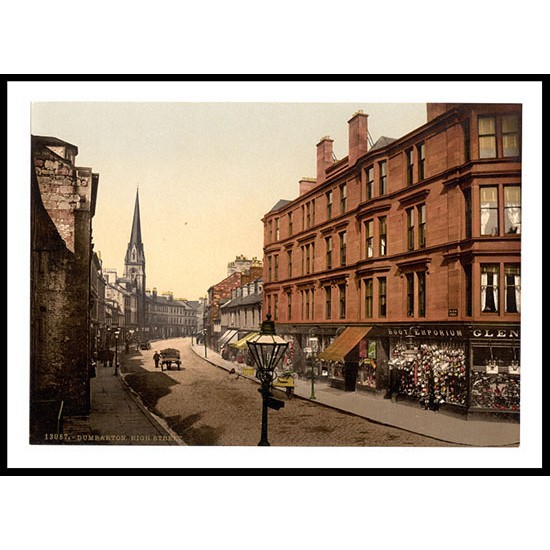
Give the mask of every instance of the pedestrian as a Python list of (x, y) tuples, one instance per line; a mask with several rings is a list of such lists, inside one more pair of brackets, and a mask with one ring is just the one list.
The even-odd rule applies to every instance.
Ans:
[(155, 364), (155, 368), (158, 368), (159, 366), (159, 364), (160, 356), (158, 352), (155, 352), (155, 353), (153, 357)]
[(128, 339), (125, 343), (125, 353), (128, 354), (130, 346), (129, 343)]

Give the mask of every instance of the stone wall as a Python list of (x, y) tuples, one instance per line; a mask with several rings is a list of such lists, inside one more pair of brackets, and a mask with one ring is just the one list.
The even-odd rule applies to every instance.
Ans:
[(31, 275), (31, 442), (40, 443), (41, 431), (47, 427), (43, 403), (50, 403), (55, 410), (63, 400), (64, 414), (81, 415), (89, 413), (90, 311), (91, 209), (92, 191), (92, 175), (89, 169), (77, 169), (68, 161), (50, 150), (40, 138), (33, 138), (31, 181)]

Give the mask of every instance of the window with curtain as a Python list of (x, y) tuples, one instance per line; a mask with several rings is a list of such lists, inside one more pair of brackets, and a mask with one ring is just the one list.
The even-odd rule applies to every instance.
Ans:
[(385, 256), (387, 253), (387, 218), (388, 217), (384, 216), (379, 218), (379, 252), (380, 256)]
[(342, 214), (346, 212), (347, 200), (347, 186), (348, 185), (344, 184), (340, 186), (340, 213), (343, 213)]
[(366, 174), (366, 200), (372, 199), (373, 198), (374, 178), (374, 169), (371, 165), (371, 167), (367, 168), (365, 172)]
[(481, 311), (495, 313), (499, 311), (498, 305), (499, 303), (499, 266), (495, 264), (486, 264), (481, 266)]
[(479, 159), (488, 158), (494, 158), (497, 156), (496, 151), (496, 118), (493, 116), (480, 116), (478, 119), (479, 152)]
[(310, 245), (306, 245), (305, 248), (306, 258), (305, 263), (306, 261), (306, 274), (310, 274), (311, 270), (311, 266), (310, 249)]
[(327, 201), (327, 220), (330, 220), (332, 217), (332, 209), (333, 199), (333, 195), (332, 191), (328, 191), (326, 195)]
[(325, 287), (325, 315), (326, 319), (331, 319), (331, 315), (332, 295), (331, 288), (332, 287), (329, 286)]
[(268, 262), (268, 281), (271, 282), (272, 278), (272, 258), (270, 257), (267, 258)]
[(378, 277), (378, 287), (379, 293), (378, 297), (379, 309), (379, 317), (386, 317), (386, 300), (387, 286), (386, 277)]
[(346, 232), (343, 232), (339, 234), (340, 238), (340, 265), (345, 267), (347, 258), (346, 259), (347, 253), (346, 236)]
[(406, 274), (407, 296), (407, 317), (414, 317), (414, 275), (415, 274), (411, 273)]
[(311, 226), (311, 204), (308, 202), (305, 207), (306, 209), (306, 228), (310, 228)]
[(422, 143), (417, 146), (418, 164), (418, 178), (421, 182), (425, 177), (425, 143)]
[(280, 222), (279, 218), (276, 218), (275, 221), (275, 239), (277, 242), (280, 238)]
[(418, 216), (418, 242), (419, 248), (424, 248), (426, 245), (426, 208), (425, 204), (417, 206)]
[(365, 287), (365, 318), (372, 318), (373, 314), (373, 278), (368, 278), (370, 279), (365, 279), (364, 283)]
[(521, 293), (520, 265), (505, 265), (505, 311), (508, 313), (520, 313)]
[(292, 296), (290, 292), (288, 292), (287, 294), (286, 292), (287, 302), (287, 321), (291, 321), (292, 317)]
[(332, 237), (328, 237), (325, 239), (326, 245), (326, 268), (331, 270), (332, 266)]
[(278, 281), (278, 255), (274, 255), (274, 259), (273, 257), (274, 263), (274, 281)]
[(387, 161), (383, 161), (379, 163), (379, 194), (381, 195), (385, 195), (387, 190), (387, 176), (386, 172), (387, 168)]
[(507, 115), (502, 117), (501, 121), (502, 123), (502, 134), (503, 156), (506, 157), (519, 156), (520, 152), (520, 147), (519, 142), (520, 138), (519, 133), (519, 119), (518, 115)]
[(306, 301), (305, 310), (305, 316), (306, 320), (310, 319), (310, 290), (306, 290), (305, 293), (305, 303)]
[(498, 235), (498, 189), (495, 185), (490, 187), (480, 187), (480, 221), (481, 235)]
[(290, 237), (293, 233), (293, 213), (291, 212), (289, 213), (288, 214), (288, 231)]
[(293, 272), (292, 265), (292, 250), (288, 250), (290, 251), (287, 251), (288, 265), (288, 277), (291, 278), (292, 278), (293, 275), (292, 270)]
[(340, 318), (343, 319), (346, 317), (346, 289), (345, 284), (341, 284), (340, 286), (339, 284), (339, 304), (340, 308), (339, 314), (340, 312)]
[(411, 148), (405, 152), (406, 160), (406, 177), (407, 185), (412, 185), (413, 183), (414, 160), (413, 153), (413, 149)]
[(365, 229), (366, 257), (369, 258), (373, 257), (374, 251), (374, 224), (372, 220), (368, 220), (370, 221), (365, 222)]
[(521, 233), (521, 190), (520, 186), (504, 186), (504, 220), (505, 232), (508, 234), (517, 234)]
[[(278, 319), (278, 294), (275, 294), (274, 297), (274, 320), (277, 321)], [(246, 309), (245, 311), (245, 326), (246, 324)]]
[(418, 313), (419, 317), (425, 317), (426, 313), (426, 272), (417, 272), (418, 292)]
[(407, 250), (414, 250), (414, 208), (410, 208), (406, 210), (407, 222)]

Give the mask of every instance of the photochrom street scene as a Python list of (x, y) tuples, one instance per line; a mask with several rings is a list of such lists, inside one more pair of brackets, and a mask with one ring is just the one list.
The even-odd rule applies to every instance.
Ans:
[(29, 441), (34, 445), (381, 447), (517, 447), (520, 443), (520, 356), (522, 193), (522, 104), (495, 103), (58, 102), (31, 104), (30, 414)]

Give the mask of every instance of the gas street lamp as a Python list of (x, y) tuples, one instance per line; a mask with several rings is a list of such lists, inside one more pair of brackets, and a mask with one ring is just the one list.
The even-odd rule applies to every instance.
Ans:
[(275, 376), (275, 369), (280, 363), (288, 347), (288, 342), (275, 334), (275, 324), (271, 319), (271, 314), (268, 314), (266, 320), (262, 324), (259, 334), (251, 338), (247, 342), (248, 348), (257, 367), (256, 376), (261, 382), (261, 387), (259, 390), (262, 395), (262, 418), (261, 439), (258, 446), (269, 446), (267, 435), (267, 430), (268, 408), (272, 408), (277, 410), (284, 406), (284, 402), (272, 397), (271, 390), (272, 383)]
[(114, 375), (116, 376), (118, 372), (118, 341), (120, 333), (120, 329), (117, 329), (114, 334), (115, 338), (115, 370)]

